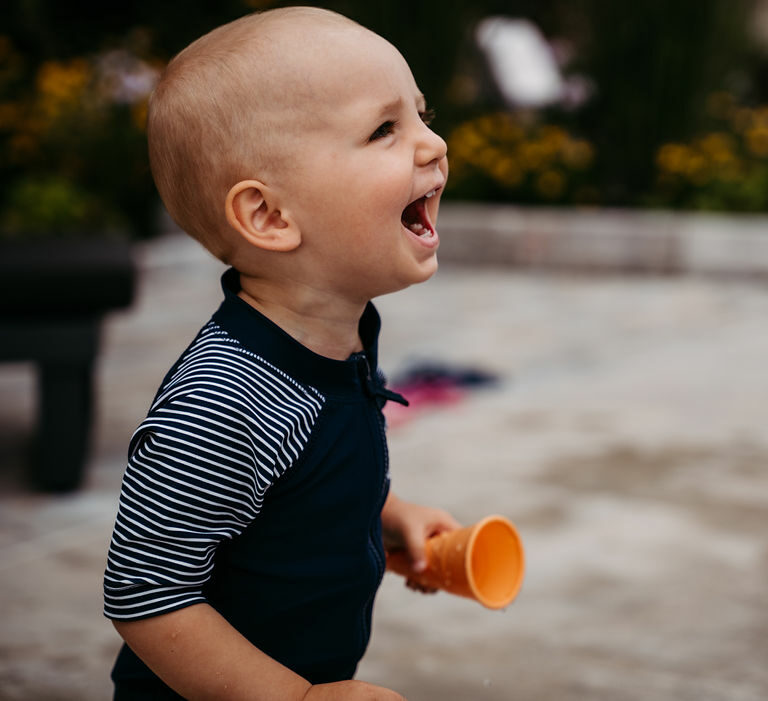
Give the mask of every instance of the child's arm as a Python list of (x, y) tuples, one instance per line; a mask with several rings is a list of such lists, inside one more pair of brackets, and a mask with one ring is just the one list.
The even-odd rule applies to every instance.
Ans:
[(457, 520), (444, 510), (414, 504), (401, 500), (390, 491), (381, 513), (384, 544), (387, 549), (405, 548), (409, 554), (415, 571), (420, 572), (426, 567), (424, 543), (429, 537), (461, 527)]
[(256, 648), (224, 619), (217, 611), (207, 604), (196, 604), (170, 613), (135, 621), (114, 621), (115, 627), (132, 650), (162, 679), (178, 693), (191, 701), (213, 699), (219, 701), (329, 701), (336, 699), (383, 701), (405, 701), (402, 696), (392, 691), (357, 681), (346, 681), (329, 684), (313, 685)]

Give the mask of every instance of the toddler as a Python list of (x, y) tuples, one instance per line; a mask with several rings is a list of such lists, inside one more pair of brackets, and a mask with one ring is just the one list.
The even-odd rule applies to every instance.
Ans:
[(198, 39), (171, 61), (149, 103), (148, 136), (153, 176), (168, 210), (180, 226), (230, 266), (222, 279), (224, 301), (164, 378), (146, 418), (132, 437), (105, 577), (105, 612), (125, 641), (114, 668), (115, 699), (251, 699), (256, 700), (401, 699), (395, 692), (352, 679), (369, 639), (373, 600), (385, 569), (385, 549), (406, 548), (417, 570), (424, 567), (424, 539), (459, 525), (447, 512), (405, 502), (390, 492), (382, 405), (404, 399), (386, 389), (377, 365), (378, 315), (371, 299), (428, 279), (436, 270), (438, 204), (447, 176), (446, 145), (429, 127), (429, 111), (404, 59), (387, 41), (350, 20), (324, 9), (292, 7), (245, 16)]

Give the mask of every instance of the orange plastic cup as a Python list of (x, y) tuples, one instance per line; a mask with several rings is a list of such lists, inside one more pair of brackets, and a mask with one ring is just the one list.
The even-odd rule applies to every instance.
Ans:
[(471, 526), (438, 535), (426, 541), (427, 568), (419, 573), (413, 571), (406, 551), (390, 552), (387, 557), (387, 568), (416, 582), (424, 587), (443, 590), (458, 595), (475, 599), (484, 606), (491, 609), (505, 608), (516, 596), (521, 588), (525, 569), (525, 560), (522, 542), (514, 525), (504, 517), (493, 515), (485, 518)]

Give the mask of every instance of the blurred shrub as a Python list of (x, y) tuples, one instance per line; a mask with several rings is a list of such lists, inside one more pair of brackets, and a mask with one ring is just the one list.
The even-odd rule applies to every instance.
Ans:
[(142, 0), (105, 9), (103, 3), (92, 0), (20, 0), (3, 8), (3, 26), (0, 30), (0, 237), (43, 235), (108, 235), (116, 229), (139, 238), (156, 234), (159, 203), (149, 169), (145, 130), (147, 99), (163, 66), (176, 51), (207, 30), (266, 3), (237, 0), (201, 0), (193, 9), (179, 0), (164, 3)]
[[(539, 122), (529, 114), (523, 116), (508, 112), (494, 112), (465, 121), (453, 129), (447, 137), (451, 170), (447, 193), (452, 197), (473, 200), (505, 201), (523, 204), (602, 205), (599, 178), (595, 165), (598, 154), (592, 142), (574, 135), (564, 126), (553, 122)], [(730, 92), (715, 92), (708, 97), (709, 128), (694, 138), (663, 143), (654, 153), (655, 180), (632, 204), (662, 208), (731, 211), (768, 211), (768, 105), (748, 106), (739, 103)]]
[(0, 230), (6, 236), (45, 230), (60, 235), (64, 232), (121, 228), (136, 233), (151, 233), (154, 208), (144, 143), (144, 118), (147, 98), (158, 70), (129, 52), (117, 50), (65, 59), (46, 59), (35, 65), (18, 51), (8, 36), (0, 36), (0, 158), (0, 182), (3, 186), (0, 202)]
[(13, 183), (6, 194), (5, 203), (0, 229), (6, 238), (25, 237), (40, 237), (103, 234), (110, 230), (119, 230), (125, 228), (119, 215), (105, 207), (104, 203), (90, 192), (84, 190), (68, 179), (54, 175), (25, 178)]
[(478, 117), (460, 124), (448, 136), (450, 168), (449, 191), (452, 196), (474, 199), (511, 200), (519, 202), (540, 202), (553, 204), (574, 203), (584, 204), (593, 203), (598, 199), (598, 193), (590, 185), (589, 176), (594, 160), (594, 149), (590, 142), (572, 135), (562, 127), (554, 124), (529, 124), (509, 113), (499, 112)]
[[(754, 0), (676, 0), (635, 0), (631, 4), (601, 0), (520, 0), (513, 6), (500, 2), (483, 2), (481, 12), (528, 18), (538, 26), (551, 45), (567, 84), (589, 86), (588, 97), (576, 106), (563, 101), (535, 111), (504, 104), (475, 66), (474, 73), (465, 70), (466, 56), (458, 65), (455, 94), (468, 96), (461, 109), (449, 109), (450, 117), (459, 116), (448, 130), (453, 184), (448, 192), (457, 197), (495, 199), (517, 203), (708, 208), (748, 210), (768, 208), (765, 166), (760, 150), (768, 148), (768, 138), (757, 109), (748, 120), (741, 102), (759, 102), (760, 53), (750, 31), (755, 9)], [(584, 166), (576, 167), (552, 144), (584, 143), (592, 154)], [(723, 88), (733, 93), (730, 118), (713, 125), (709, 103), (723, 100)], [(716, 159), (727, 159), (733, 154), (727, 166)]]
[(712, 119), (712, 128), (701, 135), (685, 141), (665, 143), (657, 150), (655, 160), (657, 171), (656, 190), (649, 198), (650, 204), (709, 210), (765, 211), (768, 207), (768, 105), (750, 107), (740, 104), (730, 92), (717, 92), (709, 96), (708, 112)]

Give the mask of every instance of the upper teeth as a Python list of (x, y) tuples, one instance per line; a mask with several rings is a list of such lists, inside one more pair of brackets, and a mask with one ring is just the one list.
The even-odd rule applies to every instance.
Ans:
[(431, 191), (425, 194), (427, 195), (423, 196), (426, 198), (430, 198), (436, 194), (437, 190), (437, 188), (436, 188)]

